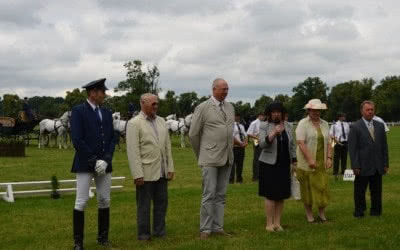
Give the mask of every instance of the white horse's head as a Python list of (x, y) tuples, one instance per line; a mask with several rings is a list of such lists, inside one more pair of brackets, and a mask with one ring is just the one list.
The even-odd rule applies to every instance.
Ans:
[(68, 128), (70, 128), (70, 124), (71, 116), (72, 112), (71, 111), (67, 111), (58, 119), (61, 121), (62, 125)]
[(116, 112), (112, 114), (113, 121), (114, 120), (120, 120), (121, 118), (120, 112)]
[(165, 119), (168, 121), (169, 120), (177, 120), (177, 118), (176, 114), (172, 114), (168, 115)]
[(190, 128), (191, 124), (191, 120), (192, 120), (193, 113), (188, 115), (184, 118), (184, 123), (187, 128)]

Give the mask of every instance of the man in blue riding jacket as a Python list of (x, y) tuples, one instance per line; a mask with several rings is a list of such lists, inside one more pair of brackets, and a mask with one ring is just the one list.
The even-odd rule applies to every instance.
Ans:
[(82, 87), (86, 89), (88, 97), (87, 101), (82, 104), (76, 106), (72, 109), (71, 124), (71, 135), (73, 144), (76, 151), (71, 172), (76, 173), (77, 187), (75, 206), (73, 212), (73, 232), (75, 244), (75, 249), (83, 249), (84, 223), (84, 210), (89, 198), (89, 191), (92, 178), (95, 180), (98, 205), (98, 236), (97, 241), (99, 245), (110, 246), (108, 238), (109, 224), (110, 191), (111, 185), (112, 159), (115, 147), (112, 115), (109, 110), (100, 106), (104, 101), (106, 94), (105, 78), (88, 83)]

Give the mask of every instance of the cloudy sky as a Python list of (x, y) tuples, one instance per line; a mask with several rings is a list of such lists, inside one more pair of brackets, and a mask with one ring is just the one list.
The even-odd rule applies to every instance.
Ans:
[(0, 96), (6, 93), (15, 93), (21, 96), (65, 96), (65, 90), (71, 90), (97, 78), (106, 77), (108, 87), (114, 88), (120, 80), (124, 80), (126, 71), (122, 64), (128, 61), (140, 58), (144, 63), (158, 66), (161, 74), (160, 83), (164, 90), (172, 89), (178, 94), (189, 91), (196, 91), (200, 96), (209, 94), (212, 80), (217, 76), (225, 78), (230, 86), (230, 100), (252, 101), (263, 94), (272, 96), (280, 93), (291, 94), (291, 89), (308, 76), (318, 76), (330, 86), (340, 82), (371, 77), (378, 81), (386, 75), (399, 74), (400, 62), (400, 1), (393, 0), (214, 0), (57, 0), (0, 0)]

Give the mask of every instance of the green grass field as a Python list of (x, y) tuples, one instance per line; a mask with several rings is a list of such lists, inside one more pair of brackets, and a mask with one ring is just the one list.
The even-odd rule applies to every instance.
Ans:
[[(167, 237), (163, 239), (156, 239), (146, 243), (139, 242), (136, 238), (136, 209), (135, 192), (127, 161), (126, 151), (122, 150), (115, 153), (113, 162), (114, 168), (113, 176), (125, 176), (124, 189), (112, 191), (110, 239), (116, 249), (335, 249), (400, 249), (400, 184), (400, 155), (400, 128), (392, 128), (388, 135), (390, 147), (390, 171), (383, 181), (383, 215), (379, 218), (367, 216), (362, 219), (352, 218), (353, 204), (353, 184), (349, 182), (337, 181), (332, 177), (330, 185), (331, 201), (327, 209), (328, 224), (308, 224), (305, 219), (304, 210), (301, 202), (290, 200), (286, 201), (282, 221), (285, 232), (266, 233), (265, 228), (265, 218), (262, 198), (258, 196), (258, 185), (251, 181), (252, 146), (247, 148), (244, 170), (244, 184), (235, 184), (228, 187), (227, 201), (225, 212), (225, 230), (234, 232), (234, 237), (213, 237), (206, 241), (198, 240), (199, 216), (199, 208), (201, 196), (201, 177), (200, 170), (197, 166), (191, 148), (179, 148), (178, 138), (173, 137), (173, 154), (176, 171), (176, 179), (169, 185), (169, 205), (167, 219)], [(16, 196), (16, 203), (10, 203), (0, 200), (0, 249), (71, 249), (73, 244), (72, 233), (72, 212), (75, 196), (72, 192), (56, 200), (50, 199), (49, 195), (29, 197)], [(0, 182), (21, 181), (48, 180), (55, 174), (59, 179), (71, 179), (75, 177), (70, 171), (74, 151), (49, 148), (39, 150), (34, 144), (27, 148), (26, 158), (0, 158)], [(97, 214), (96, 199), (91, 199), (85, 212), (85, 249), (99, 249), (96, 243), (97, 227)], [(369, 196), (367, 200), (369, 207)]]

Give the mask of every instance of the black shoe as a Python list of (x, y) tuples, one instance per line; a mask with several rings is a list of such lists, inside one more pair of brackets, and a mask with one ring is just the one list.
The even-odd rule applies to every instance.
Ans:
[(83, 245), (84, 227), (84, 213), (83, 211), (75, 210), (74, 208), (73, 213), (73, 227), (74, 245), (75, 243), (74, 248), (76, 250), (82, 250), (84, 249)]
[(356, 218), (360, 219), (364, 217), (364, 214), (362, 213), (353, 213), (353, 216)]
[(112, 245), (111, 244), (108, 239), (109, 225), (109, 208), (99, 208), (98, 211), (98, 236), (97, 240), (98, 244), (104, 246), (109, 247)]

